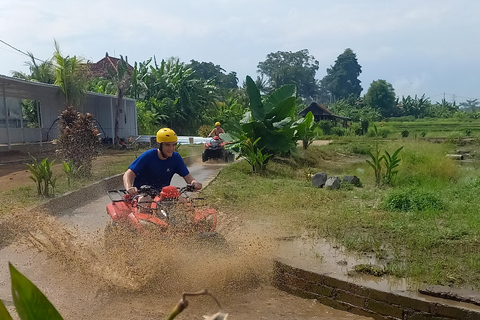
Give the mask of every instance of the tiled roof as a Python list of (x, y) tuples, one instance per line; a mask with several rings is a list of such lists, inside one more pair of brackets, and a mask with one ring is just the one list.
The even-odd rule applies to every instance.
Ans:
[[(117, 66), (120, 60), (119, 58), (112, 57), (108, 56), (108, 52), (105, 57), (100, 60), (96, 63), (89, 63), (89, 67), (91, 76), (94, 77), (103, 77), (107, 78), (110, 77), (109, 69), (110, 71), (111, 72), (115, 72)], [(133, 68), (129, 63), (129, 69), (133, 71)]]

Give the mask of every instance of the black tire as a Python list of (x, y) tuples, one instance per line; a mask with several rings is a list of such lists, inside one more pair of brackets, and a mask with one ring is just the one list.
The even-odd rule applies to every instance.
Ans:
[(206, 162), (208, 159), (208, 157), (205, 151), (202, 153), (202, 162)]

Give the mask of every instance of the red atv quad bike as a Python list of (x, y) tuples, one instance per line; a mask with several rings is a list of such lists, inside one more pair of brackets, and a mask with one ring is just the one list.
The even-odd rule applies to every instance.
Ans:
[(160, 191), (148, 186), (142, 186), (138, 191), (138, 195), (132, 196), (124, 190), (112, 190), (107, 193), (112, 202), (105, 207), (113, 222), (105, 228), (105, 239), (107, 248), (116, 245), (115, 241), (119, 241), (117, 234), (119, 228), (124, 232), (146, 235), (159, 235), (163, 237), (174, 236), (180, 236), (190, 237), (217, 245), (226, 245), (226, 240), (216, 232), (217, 216), (215, 209), (202, 206), (203, 198), (192, 198), (188, 195), (195, 191), (193, 184), (180, 188), (169, 186), (165, 187)]
[(219, 136), (215, 136), (210, 142), (205, 142), (204, 145), (205, 150), (202, 154), (202, 161), (204, 162), (210, 159), (220, 159), (226, 162), (233, 161), (234, 157), (233, 153), (224, 147), (231, 142), (225, 142), (220, 139)]

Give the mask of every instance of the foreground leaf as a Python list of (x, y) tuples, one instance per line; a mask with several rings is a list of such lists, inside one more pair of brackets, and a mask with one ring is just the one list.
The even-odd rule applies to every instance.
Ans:
[(9, 263), (12, 285), (12, 295), (15, 306), (21, 320), (40, 320), (44, 319), (55, 320), (59, 320), (63, 319), (56, 309), (40, 290), (28, 279), (17, 270), (15, 268), (11, 263)]
[(6, 308), (1, 300), (0, 301), (0, 319), (7, 320), (12, 320), (12, 319)]

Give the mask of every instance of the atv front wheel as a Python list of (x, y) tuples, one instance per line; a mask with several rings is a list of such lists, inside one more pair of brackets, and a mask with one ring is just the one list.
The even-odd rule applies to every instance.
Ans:
[(208, 159), (208, 157), (205, 151), (202, 153), (202, 162), (206, 162)]

